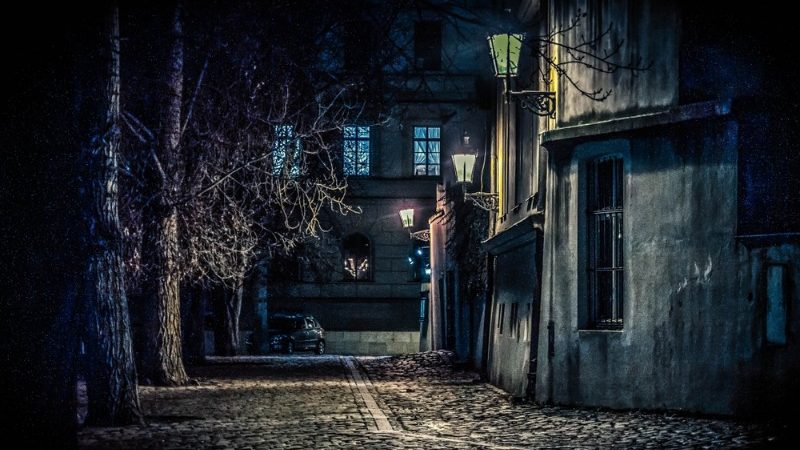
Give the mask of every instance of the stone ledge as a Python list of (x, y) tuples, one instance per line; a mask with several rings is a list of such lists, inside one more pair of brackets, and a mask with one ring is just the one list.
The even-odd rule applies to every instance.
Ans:
[(663, 111), (596, 122), (559, 128), (541, 133), (541, 145), (551, 151), (558, 146), (565, 144), (569, 141), (634, 130), (708, 118), (726, 116), (731, 113), (732, 105), (732, 100), (723, 100), (697, 103), (682, 105)]

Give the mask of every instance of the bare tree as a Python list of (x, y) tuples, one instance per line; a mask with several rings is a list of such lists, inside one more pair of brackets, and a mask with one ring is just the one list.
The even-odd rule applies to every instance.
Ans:
[(134, 363), (125, 282), (122, 246), (122, 236), (118, 211), (118, 159), (120, 140), (119, 115), (120, 69), (118, 8), (113, 6), (108, 12), (107, 27), (101, 58), (105, 67), (103, 83), (92, 120), (93, 126), (83, 149), (83, 157), (88, 167), (87, 200), (88, 247), (90, 251), (86, 273), (86, 339), (88, 359), (92, 362), (88, 365), (87, 382), (89, 401), (89, 420), (97, 424), (114, 425), (142, 422), (137, 389), (137, 375)]
[(341, 176), (335, 147), (341, 126), (360, 112), (348, 96), (349, 85), (312, 86), (303, 75), (304, 69), (280, 43), (273, 43), (270, 52), (261, 52), (248, 33), (232, 33), (231, 43), (216, 46), (207, 53), (189, 97), (184, 95), (183, 82), (184, 53), (181, 13), (179, 9), (173, 22), (173, 41), (167, 76), (166, 105), (162, 108), (161, 131), (157, 134), (131, 111), (124, 115), (128, 131), (137, 144), (129, 149), (126, 211), (130, 281), (150, 287), (146, 295), (156, 303), (146, 306), (148, 318), (145, 372), (149, 382), (174, 385), (187, 381), (180, 352), (179, 289), (182, 281), (220, 288), (225, 306), (221, 311), (228, 331), (223, 347), (229, 355), (238, 349), (238, 318), (241, 307), (241, 288), (245, 275), (257, 259), (269, 257), (274, 250), (289, 251), (302, 241), (315, 238), (322, 230), (320, 216), (324, 210), (346, 215), (358, 211), (344, 202), (348, 184)]
[(150, 258), (147, 277), (149, 286), (147, 299), (154, 302), (147, 306), (146, 316), (147, 344), (143, 361), (143, 373), (152, 383), (162, 385), (181, 385), (188, 381), (183, 362), (181, 348), (180, 295), (181, 273), (179, 247), (179, 212), (176, 205), (180, 192), (184, 174), (184, 162), (181, 157), (180, 143), (181, 131), (181, 112), (183, 97), (183, 72), (184, 58), (182, 9), (180, 4), (176, 7), (170, 33), (171, 43), (164, 96), (165, 103), (162, 110), (162, 127), (158, 142), (147, 147), (150, 151), (145, 157), (151, 159), (155, 172), (151, 182), (152, 196), (146, 212), (149, 216), (142, 229), (145, 237), (143, 255)]
[[(583, 96), (595, 101), (604, 101), (613, 93), (610, 88), (582, 85), (570, 69), (574, 67), (596, 73), (612, 74), (621, 71), (626, 71), (635, 76), (651, 67), (652, 61), (646, 62), (632, 52), (628, 60), (620, 59), (625, 45), (625, 39), (612, 39), (614, 24), (610, 23), (603, 29), (593, 34), (587, 34), (586, 26), (587, 12), (579, 9), (567, 23), (554, 26), (543, 35), (533, 37), (531, 47), (534, 58), (540, 58), (546, 63), (538, 67), (538, 74), (544, 84), (549, 85), (553, 82), (550, 70), (552, 68), (556, 75), (564, 79)], [(564, 56), (560, 60), (554, 56), (555, 51)], [(575, 40), (568, 38), (572, 35), (576, 36)]]

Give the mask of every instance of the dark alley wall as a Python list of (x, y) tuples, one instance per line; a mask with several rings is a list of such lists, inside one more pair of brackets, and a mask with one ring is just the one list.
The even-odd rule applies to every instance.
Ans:
[[(554, 323), (553, 357), (544, 359), (549, 343), (547, 333), (540, 332), (539, 354), (541, 362), (536, 394), (538, 400), (617, 408), (675, 409), (718, 414), (755, 413), (754, 404), (785, 405), (793, 389), (786, 385), (798, 372), (797, 333), (800, 327), (795, 305), (800, 293), (794, 281), (800, 273), (796, 264), (800, 250), (795, 244), (775, 244), (756, 251), (737, 238), (737, 194), (740, 140), (745, 139), (735, 120), (723, 112), (721, 116), (615, 135), (600, 136), (580, 142), (545, 142), (551, 156), (552, 177), (549, 184), (542, 321)], [(624, 157), (624, 326), (622, 330), (593, 330), (588, 320), (586, 269), (586, 161), (609, 153)], [(764, 284), (766, 265), (785, 265), (785, 282), (778, 293), (785, 298), (788, 342), (784, 345), (766, 345), (765, 320), (768, 294)], [(773, 386), (785, 386), (781, 394), (763, 395)]]

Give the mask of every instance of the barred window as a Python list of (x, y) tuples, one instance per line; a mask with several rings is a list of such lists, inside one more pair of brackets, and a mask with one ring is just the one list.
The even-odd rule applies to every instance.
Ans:
[(344, 126), (343, 154), (343, 170), (345, 175), (353, 175), (366, 176), (370, 175), (370, 128), (367, 126)]
[(588, 288), (591, 325), (596, 328), (607, 329), (622, 329), (624, 304), (623, 272), (623, 160), (618, 157), (603, 157), (590, 162), (587, 175), (588, 187), (588, 245), (589, 262), (588, 266), (589, 278)]
[(414, 175), (440, 175), (440, 169), (441, 127), (425, 127), (415, 126), (413, 139), (414, 157)]

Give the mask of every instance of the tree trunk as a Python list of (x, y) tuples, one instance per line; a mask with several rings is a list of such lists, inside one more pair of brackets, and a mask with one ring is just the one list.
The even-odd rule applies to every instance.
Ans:
[(87, 387), (89, 401), (88, 422), (105, 425), (120, 425), (142, 422), (137, 387), (137, 376), (134, 362), (122, 256), (122, 242), (118, 212), (118, 194), (117, 190), (119, 139), (119, 31), (118, 10), (115, 6), (109, 15), (109, 31), (103, 57), (107, 59), (107, 76), (101, 98), (103, 106), (85, 151), (90, 168), (88, 193), (91, 204), (87, 212), (89, 228), (89, 258), (86, 273), (86, 338), (88, 362)]
[(188, 381), (183, 362), (180, 311), (180, 266), (178, 212), (175, 205), (180, 189), (183, 172), (180, 150), (181, 120), (181, 106), (183, 86), (183, 43), (180, 4), (176, 9), (172, 26), (173, 42), (169, 60), (169, 68), (166, 81), (166, 103), (162, 122), (163, 126), (158, 155), (161, 184), (158, 195), (158, 205), (155, 209), (154, 234), (149, 238), (154, 240), (153, 255), (155, 267), (152, 276), (155, 305), (150, 314), (149, 334), (150, 346), (146, 360), (148, 377), (151, 383), (159, 385), (182, 385)]
[(243, 291), (241, 283), (237, 288), (233, 289), (226, 287), (219, 286), (214, 289), (215, 335), (215, 353), (220, 356), (235, 356), (239, 354), (239, 318), (241, 310)]
[(178, 226), (177, 213), (174, 209), (158, 223), (158, 239), (156, 247), (158, 257), (156, 281), (155, 329), (151, 329), (151, 344), (155, 350), (151, 364), (150, 378), (151, 382), (157, 385), (168, 385), (173, 386), (185, 384), (188, 380), (183, 363), (182, 352), (180, 305), (180, 276), (177, 265), (178, 257)]

